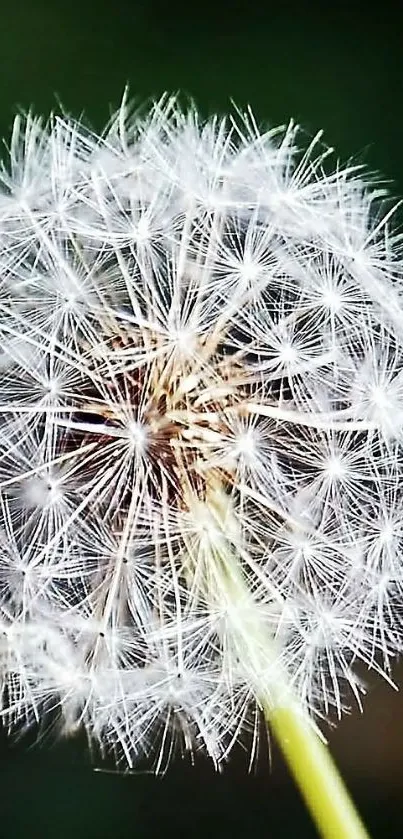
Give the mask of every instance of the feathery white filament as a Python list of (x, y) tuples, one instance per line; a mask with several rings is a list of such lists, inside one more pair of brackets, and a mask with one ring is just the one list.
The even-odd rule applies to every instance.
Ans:
[(156, 768), (163, 767), (178, 734), (186, 749), (204, 749), (216, 764), (225, 759), (235, 741), (257, 725), (256, 702), (278, 702), (286, 675), (294, 695), (309, 714), (342, 713), (348, 689), (360, 701), (361, 684), (354, 667), (360, 661), (390, 678), (390, 661), (402, 648), (403, 528), (403, 304), (400, 238), (390, 230), (392, 211), (382, 209), (382, 192), (360, 168), (338, 166), (330, 175), (323, 164), (329, 153), (318, 135), (303, 153), (298, 125), (260, 133), (251, 114), (202, 122), (194, 109), (181, 113), (175, 100), (165, 97), (146, 114), (131, 112), (126, 103), (100, 138), (71, 120), (54, 116), (46, 126), (31, 116), (15, 122), (9, 158), (0, 171), (0, 664), (3, 717), (10, 728), (26, 726), (57, 706), (65, 733), (83, 725), (92, 739), (130, 765), (156, 750)]

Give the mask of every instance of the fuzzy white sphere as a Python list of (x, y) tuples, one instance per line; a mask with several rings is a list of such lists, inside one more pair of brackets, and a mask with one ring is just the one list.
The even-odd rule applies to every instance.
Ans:
[(359, 661), (389, 676), (391, 659), (402, 647), (403, 517), (403, 296), (400, 238), (389, 229), (392, 214), (378, 185), (357, 166), (329, 168), (329, 153), (318, 136), (308, 145), (297, 125), (261, 133), (251, 114), (202, 122), (194, 108), (182, 113), (175, 100), (166, 97), (144, 115), (123, 106), (101, 138), (69, 119), (55, 117), (46, 125), (32, 117), (15, 122), (9, 156), (1, 171), (0, 212), (0, 670), (3, 718), (10, 729), (21, 729), (57, 710), (64, 733), (84, 727), (91, 739), (129, 765), (152, 753), (161, 769), (178, 734), (185, 749), (205, 750), (217, 765), (257, 721), (259, 705), (282, 702), (278, 685), (285, 681), (308, 714), (327, 715), (333, 705), (340, 716), (347, 698), (345, 685), (360, 702)]

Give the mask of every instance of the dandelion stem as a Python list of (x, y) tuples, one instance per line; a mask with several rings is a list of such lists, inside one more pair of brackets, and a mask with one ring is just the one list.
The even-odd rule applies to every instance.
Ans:
[(323, 839), (368, 839), (369, 836), (334, 762), (327, 746), (322, 742), (311, 725), (291, 707), (280, 707), (273, 709), (267, 709), (264, 713), (316, 826)]
[[(275, 639), (271, 638), (263, 615), (257, 606), (235, 552), (225, 534), (231, 532), (234, 539), (234, 521), (230, 500), (212, 480), (207, 502), (212, 521), (205, 539), (205, 549), (214, 582), (211, 590), (207, 581), (204, 592), (210, 602), (225, 604), (225, 611), (235, 656), (248, 675), (248, 680), (254, 687), (256, 697), (263, 709), (266, 720), (276, 739), (322, 839), (368, 839), (368, 834), (358, 814), (328, 749), (316, 732), (314, 726), (295, 697)], [(202, 556), (199, 550), (198, 558), (200, 563)], [(218, 529), (214, 536), (214, 525)]]

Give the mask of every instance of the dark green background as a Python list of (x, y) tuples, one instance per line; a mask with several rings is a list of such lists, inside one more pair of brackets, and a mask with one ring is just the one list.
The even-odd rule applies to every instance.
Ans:
[(159, 96), (164, 90), (180, 90), (195, 98), (202, 110), (227, 110), (231, 96), (239, 105), (251, 104), (259, 118), (276, 125), (294, 117), (312, 132), (323, 127), (328, 143), (335, 146), (343, 158), (358, 154), (397, 183), (397, 190), (403, 194), (402, 91), (403, 80), (402, 35), (402, 14), (397, 3), (381, 2), (376, 12), (355, 3), (277, 2), (249, 0), (189, 0), (187, 9), (181, 0), (53, 0), (10, 0), (1, 4), (0, 57), (0, 133), (7, 133), (17, 104), (26, 108), (33, 104), (38, 111), (47, 112), (56, 105), (56, 93), (65, 107), (78, 115), (83, 110), (98, 127), (107, 119), (111, 105), (117, 106), (127, 80), (135, 97)]
[[(78, 116), (83, 110), (93, 125), (100, 129), (120, 100), (126, 81), (138, 100), (177, 89), (194, 98), (204, 113), (227, 110), (231, 97), (241, 106), (251, 104), (259, 120), (274, 125), (294, 117), (311, 132), (324, 127), (326, 142), (335, 146), (342, 160), (354, 155), (392, 181), (393, 195), (403, 194), (403, 52), (401, 46), (403, 17), (398, 4), (381, 3), (375, 13), (363, 5), (269, 2), (219, 2), (191, 0), (186, 11), (178, 0), (142, 0), (111, 3), (104, 0), (3, 0), (0, 18), (0, 133), (7, 136), (17, 107), (47, 113), (60, 100), (65, 108)], [(202, 761), (192, 768), (178, 761), (161, 781), (145, 774), (126, 777), (92, 772), (79, 743), (53, 747), (47, 743), (30, 750), (26, 742), (11, 749), (4, 739), (0, 747), (0, 839), (134, 839), (146, 837), (271, 837), (313, 839), (316, 835), (275, 750), (271, 767), (264, 756), (255, 775), (246, 778), (243, 760), (237, 755), (222, 777), (215, 776)], [(374, 837), (390, 839), (403, 836), (403, 700), (390, 689), (376, 685), (369, 695), (365, 715), (347, 717), (331, 737), (332, 748)]]

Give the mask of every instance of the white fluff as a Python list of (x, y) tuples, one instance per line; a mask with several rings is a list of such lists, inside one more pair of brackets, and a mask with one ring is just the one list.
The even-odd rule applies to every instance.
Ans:
[(250, 113), (202, 122), (194, 108), (182, 113), (174, 99), (165, 97), (147, 113), (131, 111), (125, 102), (101, 138), (71, 120), (54, 116), (47, 125), (30, 116), (15, 121), (9, 156), (2, 167), (0, 201), (0, 666), (3, 717), (10, 728), (23, 728), (57, 707), (66, 734), (84, 726), (90, 738), (131, 767), (141, 755), (155, 754), (157, 770), (164, 766), (178, 735), (185, 749), (205, 750), (218, 766), (235, 742), (256, 725), (261, 684), (275, 703), (277, 674), (285, 672), (299, 703), (312, 715), (344, 710), (347, 685), (359, 702), (362, 688), (354, 667), (359, 661), (390, 678), (390, 661), (402, 646), (403, 499), (403, 309), (401, 249), (382, 190), (360, 167), (330, 168), (319, 134), (309, 145), (297, 125), (261, 132)]

